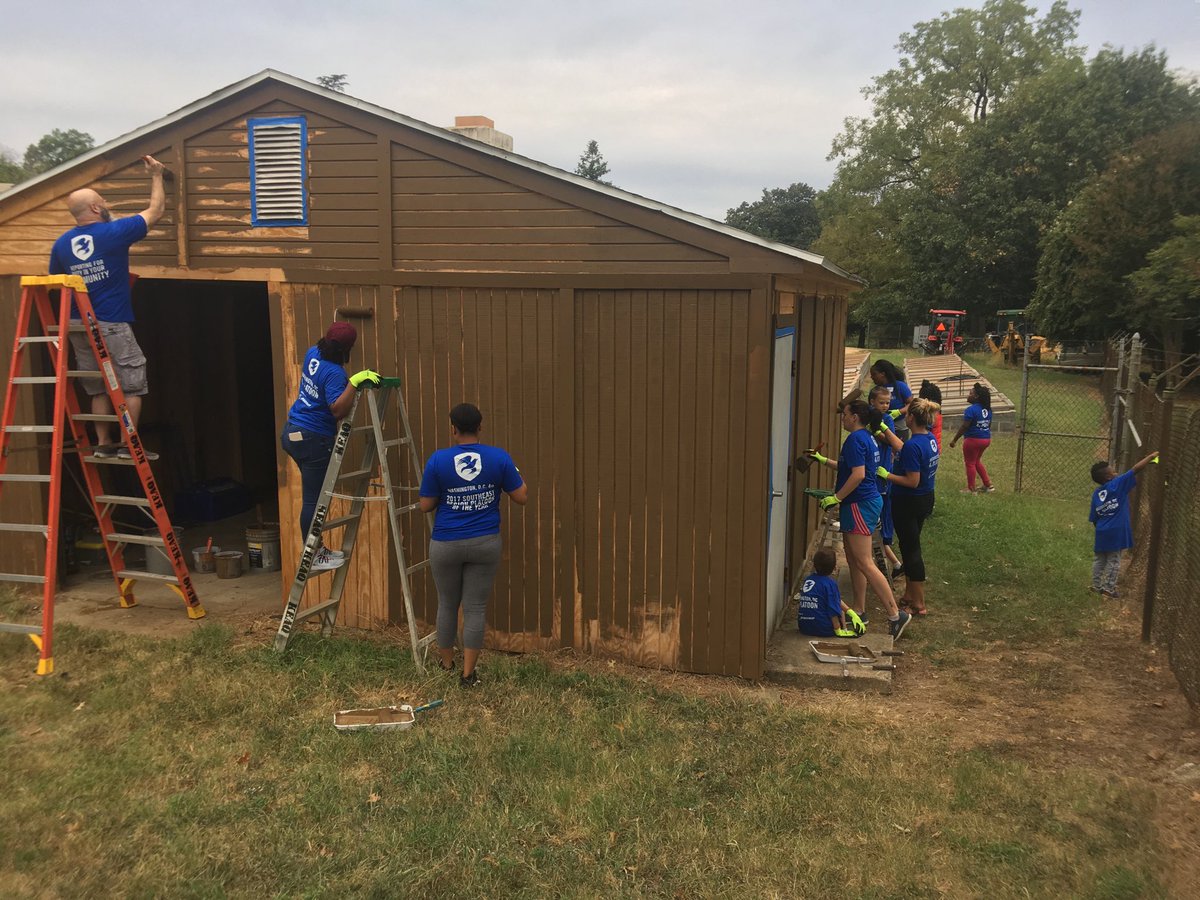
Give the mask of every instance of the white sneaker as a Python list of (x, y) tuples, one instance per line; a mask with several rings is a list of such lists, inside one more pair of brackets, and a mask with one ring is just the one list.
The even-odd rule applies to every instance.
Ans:
[(312, 572), (328, 571), (338, 568), (344, 564), (344, 558), (337, 558), (331, 555), (327, 548), (322, 548), (315, 556), (311, 569)]
[(322, 547), (321, 550), (334, 559), (342, 559), (345, 557), (345, 553), (340, 550), (336, 550), (326, 547)]

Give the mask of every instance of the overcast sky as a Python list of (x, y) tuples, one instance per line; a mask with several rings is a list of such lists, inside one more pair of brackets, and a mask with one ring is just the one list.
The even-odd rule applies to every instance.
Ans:
[[(562, 0), (321, 0), (209, 0), (186, 3), (132, 0), (104, 4), (63, 0), (53, 3), (4, 4), (5, 51), (0, 56), (0, 146), (22, 155), (26, 146), (54, 127), (86, 130), (100, 145), (267, 67), (310, 80), (321, 74), (346, 73), (351, 95), (434, 125), (451, 125), (455, 115), (487, 115), (514, 138), (514, 151), (570, 171), (590, 138), (598, 141), (617, 187), (721, 220), (728, 208), (760, 196), (762, 189), (804, 181), (819, 189), (829, 184), (835, 164), (825, 159), (845, 117), (867, 113), (860, 88), (894, 65), (899, 34), (956, 6), (981, 4), (949, 0), (686, 0), (593, 0), (587, 3)], [(1069, 5), (1082, 11), (1080, 39), (1091, 55), (1106, 43), (1134, 50), (1152, 43), (1166, 51), (1172, 67), (1192, 76), (1200, 74), (1200, 0), (1077, 0)]]

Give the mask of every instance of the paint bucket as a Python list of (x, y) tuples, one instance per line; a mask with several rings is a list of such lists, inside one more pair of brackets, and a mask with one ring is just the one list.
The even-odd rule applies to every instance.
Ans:
[[(174, 576), (175, 572), (170, 560), (167, 555), (167, 548), (161, 547), (147, 546), (145, 550), (145, 568), (147, 572), (164, 575)], [(141, 530), (148, 536), (158, 537), (159, 533), (156, 527), (151, 526)], [(178, 527), (174, 529), (176, 540), (181, 542), (183, 529)]]
[(258, 528), (248, 527), (245, 531), (249, 554), (249, 565), (251, 569), (260, 569), (267, 572), (279, 571), (281, 567), (280, 536), (279, 524), (267, 523)]
[(211, 573), (216, 572), (215, 555), (222, 550), (219, 546), (213, 545), (210, 550), (205, 547), (193, 548), (192, 552), (194, 563), (194, 570), (198, 573)]
[(216, 572), (219, 579), (227, 579), (240, 577), (242, 573), (242, 562), (243, 554), (239, 551), (224, 551), (215, 554)]

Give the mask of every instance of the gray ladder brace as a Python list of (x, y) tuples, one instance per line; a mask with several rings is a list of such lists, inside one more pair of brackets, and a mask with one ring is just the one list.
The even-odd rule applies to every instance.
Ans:
[[(420, 484), (393, 486), (387, 452), (394, 447), (408, 446), (412, 478), (419, 480), (422, 470), (403, 397), (399, 394), (400, 379), (384, 377), (379, 388), (364, 389), (356, 394), (350, 411), (340, 425), (312, 521), (274, 643), (277, 652), (286, 650), (296, 625), (308, 618), (320, 615), (323, 636), (331, 635), (342, 597), (347, 574), (353, 555), (362, 514), (367, 502), (385, 501), (388, 508), (389, 527), (400, 573), (402, 592), (415, 666), (424, 673), (424, 649), (436, 639), (436, 631), (418, 639), (411, 576), (429, 566), (428, 560), (409, 566), (404, 551), (399, 517), (419, 508), (419, 500), (401, 505), (396, 502), (396, 491), (418, 493)], [(342, 547), (346, 562), (335, 570), (329, 599), (303, 610), (299, 607), (323, 533), (337, 527), (344, 527)], [(370, 432), (360, 464), (343, 475), (342, 468), (352, 433)], [(384, 439), (384, 420), (394, 395), (398, 407), (402, 437), (389, 441)], [(340, 517), (326, 521), (333, 498), (350, 500), (349, 512)], [(365, 392), (371, 424), (354, 426), (357, 410)], [(377, 461), (379, 466), (382, 494), (368, 495)], [(432, 532), (432, 512), (423, 517)], [(349, 482), (344, 493), (336, 489), (340, 482)]]

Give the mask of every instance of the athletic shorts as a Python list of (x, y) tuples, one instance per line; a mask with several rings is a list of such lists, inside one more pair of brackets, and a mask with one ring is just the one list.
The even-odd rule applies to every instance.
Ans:
[(870, 535), (879, 524), (882, 505), (882, 500), (878, 495), (868, 500), (855, 503), (844, 503), (840, 505), (840, 529), (842, 533)]
[(882, 495), (882, 505), (880, 521), (880, 527), (881, 539), (884, 544), (889, 546), (893, 543), (894, 535), (894, 527), (892, 515), (892, 503), (890, 490)]
[[(122, 389), (126, 396), (143, 396), (148, 393), (146, 360), (129, 323), (117, 323), (99, 322), (99, 327)], [(69, 336), (75, 351), (76, 369), (86, 371), (99, 371), (88, 333), (71, 332)], [(80, 379), (86, 392), (91, 396), (106, 394), (106, 389), (103, 380), (98, 378)], [(72, 320), (72, 325), (80, 324), (80, 320)]]

